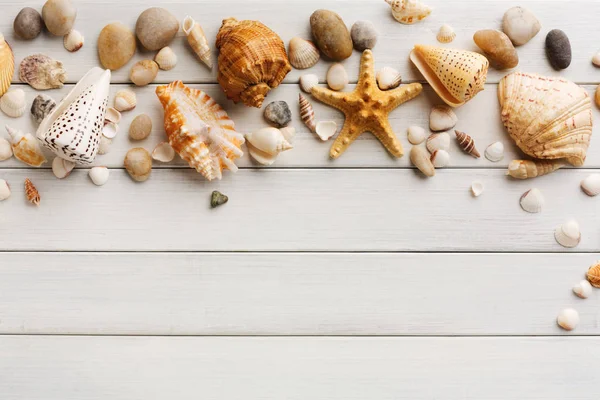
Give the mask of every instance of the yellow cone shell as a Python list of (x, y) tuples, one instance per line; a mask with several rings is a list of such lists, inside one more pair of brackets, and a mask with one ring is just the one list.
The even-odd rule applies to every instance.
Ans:
[(4, 95), (10, 86), (14, 72), (14, 58), (12, 50), (8, 44), (4, 39), (4, 35), (0, 34), (0, 97)]
[(484, 89), (489, 63), (485, 57), (477, 53), (461, 50), (424, 45), (416, 45), (410, 55), (411, 60), (440, 97), (450, 106), (455, 107), (461, 106), (472, 98), (479, 92)]

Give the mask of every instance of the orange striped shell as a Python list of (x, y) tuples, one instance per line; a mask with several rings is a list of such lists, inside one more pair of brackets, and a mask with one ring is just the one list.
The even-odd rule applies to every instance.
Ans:
[(156, 93), (165, 111), (164, 124), (169, 143), (179, 155), (208, 180), (221, 179), (223, 169), (228, 169), (235, 172), (238, 168), (233, 161), (242, 156), (241, 146), (244, 142), (243, 135), (235, 131), (234, 123), (220, 105), (203, 91), (187, 87), (180, 81), (176, 81), (168, 85), (157, 87)]
[(291, 68), (283, 41), (276, 33), (258, 21), (239, 21), (234, 18), (229, 18), (224, 21), (217, 35), (216, 46), (220, 53), (218, 59), (218, 81), (229, 99), (232, 99), (235, 103), (242, 102), (246, 105), (260, 108), (268, 92), (280, 84)]

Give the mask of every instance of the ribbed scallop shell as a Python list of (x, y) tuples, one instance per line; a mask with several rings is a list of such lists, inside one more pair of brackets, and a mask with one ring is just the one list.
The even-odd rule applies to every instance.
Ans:
[(4, 95), (10, 86), (14, 72), (14, 56), (11, 48), (5, 40), (3, 35), (0, 33), (0, 96)]
[[(558, 160), (563, 159), (575, 166), (583, 165), (592, 134), (592, 102), (586, 91), (575, 84), (562, 78), (542, 76), (517, 72), (505, 76), (499, 84), (498, 95), (501, 107), (501, 117), (505, 128), (522, 151), (531, 157), (547, 160)], [(556, 169), (556, 164), (551, 167), (547, 165), (544, 170)]]
[(169, 143), (177, 153), (208, 180), (221, 179), (223, 169), (228, 169), (235, 172), (238, 168), (233, 161), (243, 155), (240, 147), (244, 142), (244, 136), (235, 131), (234, 124), (222, 107), (203, 91), (189, 88), (179, 80), (168, 85), (158, 87), (156, 93), (165, 110), (164, 124)]
[(293, 37), (289, 43), (289, 60), (292, 66), (297, 69), (306, 69), (315, 65), (320, 60), (320, 53), (316, 46), (310, 41), (297, 37)]
[(248, 106), (260, 108), (268, 92), (279, 85), (291, 69), (283, 42), (277, 34), (258, 21), (239, 21), (234, 18), (225, 19), (217, 36), (216, 46), (220, 53), (218, 59), (218, 81), (229, 99), (232, 99), (235, 103), (242, 102)]
[(21, 116), (25, 113), (27, 106), (26, 102), (25, 93), (22, 89), (15, 89), (9, 91), (3, 95), (0, 99), (0, 109), (8, 116), (13, 118), (17, 118)]
[(61, 88), (66, 80), (66, 73), (62, 63), (42, 54), (36, 54), (26, 57), (20, 64), (19, 77), (22, 82), (27, 83), (37, 90), (45, 90), (57, 88)]
[(178, 60), (177, 56), (170, 47), (167, 46), (161, 49), (157, 54), (154, 59), (154, 60), (158, 65), (161, 70), (167, 71), (173, 69), (176, 65)]
[(456, 35), (456, 34), (454, 30), (451, 26), (447, 24), (443, 24), (440, 28), (436, 37), (436, 38), (440, 43), (444, 43), (445, 44), (450, 43), (455, 39)]

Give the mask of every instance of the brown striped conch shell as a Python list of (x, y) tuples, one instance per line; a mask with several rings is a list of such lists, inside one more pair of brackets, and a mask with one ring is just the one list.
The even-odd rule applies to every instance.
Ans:
[(411, 60), (443, 101), (450, 106), (455, 107), (461, 106), (467, 102), (483, 89), (486, 81), (489, 63), (483, 55), (469, 51), (424, 45), (416, 45), (410, 55)]
[(504, 77), (500, 82), (498, 90), (502, 121), (508, 133), (522, 151), (537, 160), (513, 161), (509, 166), (509, 175), (520, 179), (531, 178), (547, 174), (567, 164), (583, 166), (592, 133), (592, 102), (586, 91), (575, 84), (562, 78), (515, 72)]
[(234, 123), (218, 103), (203, 91), (189, 88), (179, 80), (168, 85), (157, 87), (156, 93), (165, 111), (164, 124), (169, 143), (179, 155), (208, 180), (221, 179), (223, 169), (228, 169), (235, 172), (238, 168), (233, 161), (243, 155), (241, 146), (244, 142), (243, 135), (235, 131)]
[(393, 17), (399, 22), (405, 24), (413, 24), (424, 19), (431, 14), (432, 10), (430, 7), (424, 4), (419, 0), (384, 0), (391, 6)]
[(299, 96), (299, 101), (300, 113), (301, 119), (311, 132), (316, 132), (316, 126), (315, 119), (314, 110), (312, 106), (308, 100), (300, 93)]
[(182, 28), (187, 37), (188, 43), (202, 62), (211, 69), (213, 67), (211, 50), (207, 39), (201, 26), (190, 16), (186, 16), (183, 21)]
[(11, 48), (7, 42), (5, 41), (4, 36), (0, 33), (0, 97), (4, 95), (7, 91), (11, 84), (12, 79), (14, 72), (15, 65), (14, 64), (14, 56)]
[(475, 143), (471, 136), (467, 135), (466, 133), (455, 130), (455, 134), (459, 145), (465, 152), (471, 155), (476, 158), (480, 158), (480, 154), (476, 148)]
[(232, 99), (235, 103), (242, 102), (246, 105), (260, 108), (268, 92), (279, 85), (292, 67), (289, 63), (284, 44), (280, 37), (270, 29), (258, 21), (239, 21), (234, 18), (229, 18), (224, 21), (217, 35), (216, 46), (220, 53), (218, 59), (218, 81), (229, 99)]

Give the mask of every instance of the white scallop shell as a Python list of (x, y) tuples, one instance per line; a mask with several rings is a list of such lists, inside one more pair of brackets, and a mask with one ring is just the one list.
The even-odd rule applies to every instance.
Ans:
[(520, 204), (522, 209), (527, 212), (532, 213), (540, 213), (545, 203), (545, 199), (543, 195), (540, 190), (536, 188), (532, 188), (523, 194), (520, 199)]
[(167, 71), (173, 69), (176, 65), (178, 60), (177, 56), (170, 47), (167, 46), (161, 49), (157, 54), (154, 59), (154, 60), (158, 65), (161, 70)]
[(484, 191), (484, 186), (482, 182), (478, 181), (474, 181), (471, 186), (471, 192), (474, 197), (479, 197)]
[(382, 90), (389, 90), (397, 87), (401, 84), (402, 78), (400, 72), (393, 68), (389, 67), (384, 67), (377, 73), (376, 78), (378, 86)]
[(593, 288), (589, 281), (587, 280), (581, 280), (577, 285), (573, 286), (572, 290), (577, 296), (584, 299), (589, 297), (592, 294)]
[(4, 161), (12, 157), (13, 154), (12, 147), (9, 141), (4, 138), (0, 137), (0, 161)]
[(82, 48), (84, 44), (84, 37), (79, 31), (75, 30), (71, 30), (69, 33), (64, 36), (63, 40), (64, 48), (70, 52), (75, 52)]
[(334, 136), (337, 131), (337, 124), (333, 121), (319, 121), (316, 126), (316, 134), (322, 139), (320, 140), (326, 141), (333, 136)]
[(17, 118), (21, 116), (25, 113), (27, 106), (26, 102), (25, 93), (22, 89), (13, 89), (4, 94), (0, 99), (0, 109), (8, 116), (13, 118)]
[(299, 80), (299, 83), (302, 90), (306, 93), (310, 94), (313, 88), (318, 85), (319, 81), (318, 76), (314, 74), (305, 74), (307, 75), (302, 75)]
[(568, 220), (568, 221), (559, 226), (555, 230), (555, 238), (558, 243), (562, 246), (568, 248), (573, 248), (577, 246), (580, 242), (581, 238), (581, 234), (580, 230), (579, 225), (575, 220)]
[(116, 124), (118, 124), (121, 120), (122, 116), (120, 112), (114, 108), (113, 107), (109, 107), (106, 111), (105, 116), (105, 121), (112, 122)]
[(315, 65), (320, 60), (320, 53), (316, 46), (310, 41), (297, 37), (295, 37), (290, 40), (288, 53), (290, 64), (297, 69), (306, 69)]
[(432, 153), (432, 154), (430, 159), (435, 168), (442, 168), (448, 166), (450, 161), (450, 157), (449, 153), (445, 150), (437, 150)]
[(488, 146), (485, 151), (485, 157), (490, 161), (494, 162), (498, 162), (502, 160), (504, 156), (504, 147), (503, 143), (499, 142), (495, 142)]
[(11, 193), (10, 188), (8, 184), (4, 179), (0, 179), (0, 201), (6, 200), (10, 195)]
[(435, 152), (437, 150), (443, 150), (448, 151), (450, 147), (450, 135), (446, 132), (439, 133), (435, 133), (429, 136), (427, 140), (426, 145), (427, 150), (431, 153)]
[(349, 78), (347, 73), (343, 65), (339, 63), (335, 63), (328, 70), (326, 78), (328, 86), (333, 90), (338, 91), (342, 90), (349, 82)]
[(571, 308), (562, 309), (557, 318), (557, 322), (560, 327), (568, 331), (572, 330), (576, 328), (580, 321), (579, 313), (575, 310)]
[(592, 197), (600, 194), (600, 174), (594, 173), (585, 178), (581, 183), (581, 188), (587, 195)]
[(417, 126), (411, 126), (408, 128), (407, 135), (408, 140), (411, 144), (416, 145), (420, 144), (427, 138), (427, 134), (424, 128)]
[(264, 128), (257, 131), (246, 134), (247, 141), (255, 148), (272, 156), (276, 156), (281, 152), (294, 148), (285, 138), (279, 129), (271, 127), (267, 128)]
[(103, 130), (102, 131), (102, 136), (103, 136), (109, 139), (112, 139), (117, 135), (118, 131), (118, 124), (117, 124), (113, 122), (107, 122), (104, 126)]
[(114, 108), (121, 112), (126, 111), (132, 110), (136, 107), (137, 101), (136, 95), (133, 91), (128, 89), (124, 89), (117, 92), (114, 99)]
[(97, 167), (95, 167), (91, 168), (88, 174), (93, 183), (98, 186), (101, 186), (107, 183), (110, 173), (110, 171), (107, 167), (101, 166)]
[(100, 139), (98, 154), (101, 155), (107, 154), (110, 150), (110, 147), (112, 143), (112, 139), (106, 138), (106, 137), (102, 135)]
[(55, 176), (59, 179), (63, 179), (70, 175), (76, 164), (68, 160), (63, 159), (59, 157), (55, 157), (52, 163), (52, 170)]
[(444, 131), (451, 129), (456, 125), (458, 119), (452, 108), (446, 105), (440, 105), (432, 107), (430, 114), (430, 129), (435, 132)]
[(439, 42), (442, 43), (446, 43), (444, 44), (450, 43), (455, 39), (456, 35), (455, 31), (454, 30), (451, 26), (447, 24), (443, 24), (440, 28), (436, 37)]
[(152, 153), (152, 158), (160, 162), (166, 163), (172, 161), (175, 157), (175, 152), (168, 142), (160, 142), (155, 148)]

